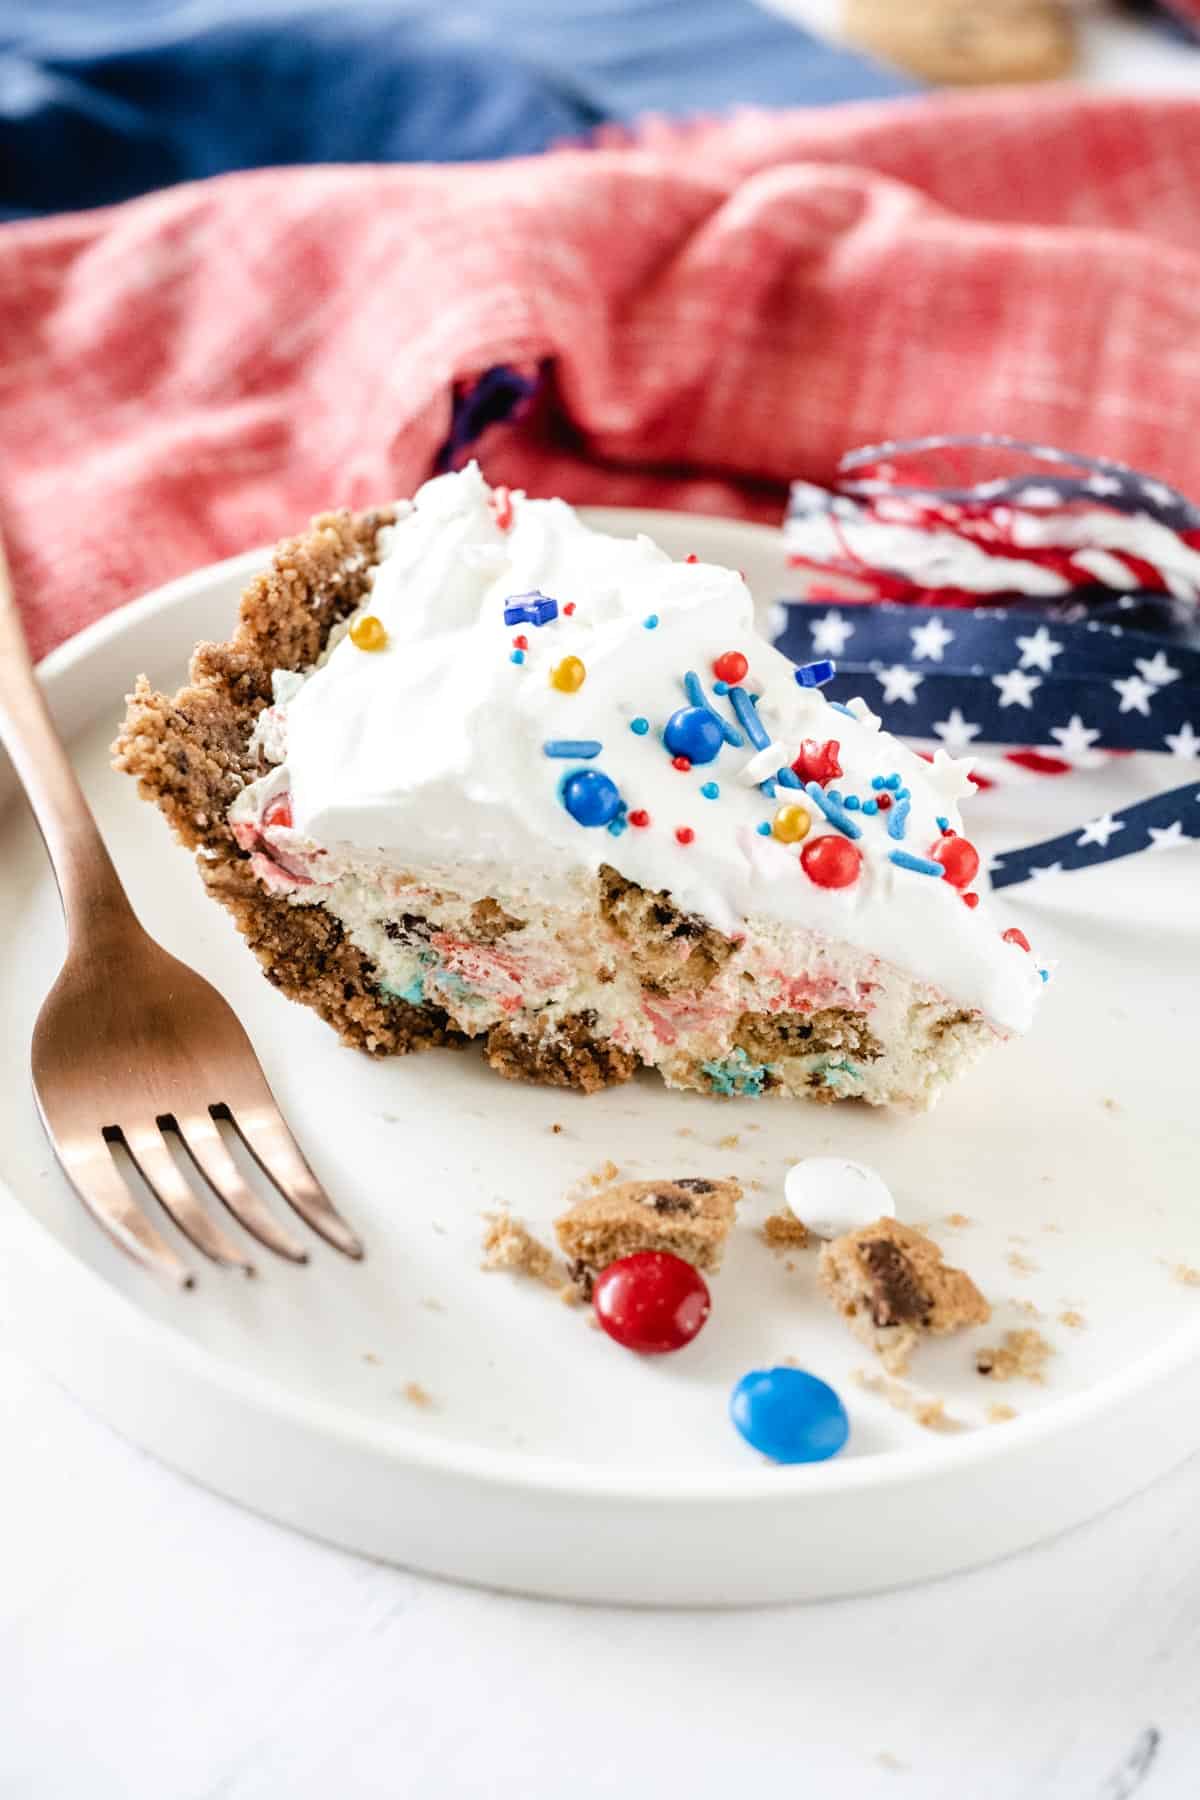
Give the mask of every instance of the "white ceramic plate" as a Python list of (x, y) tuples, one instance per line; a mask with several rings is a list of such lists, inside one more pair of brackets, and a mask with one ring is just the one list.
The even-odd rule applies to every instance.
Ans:
[[(199, 1480), (288, 1524), (369, 1554), (456, 1577), (551, 1595), (613, 1601), (731, 1603), (849, 1593), (930, 1576), (1014, 1549), (1076, 1522), (1142, 1487), (1200, 1443), (1200, 1293), (1172, 1273), (1200, 1261), (1194, 1084), (1196, 849), (1169, 852), (1017, 893), (1005, 910), (1060, 967), (1035, 1034), (994, 1053), (926, 1118), (672, 1095), (648, 1079), (589, 1099), (503, 1083), (470, 1054), (441, 1053), (375, 1064), (341, 1047), (316, 1017), (273, 992), (151, 807), (107, 767), (107, 748), (134, 672), (173, 687), (195, 639), (225, 635), (239, 589), (263, 559), (251, 555), (177, 582), (74, 639), (43, 666), (52, 704), (137, 909), (153, 933), (217, 984), (237, 1007), (321, 1178), (370, 1246), (360, 1267), (315, 1244), (311, 1266), (298, 1270), (263, 1255), (253, 1282), (202, 1266), (193, 1293), (164, 1293), (105, 1240), (65, 1186), (41, 1132), (28, 1091), (28, 1032), (61, 950), (60, 912), (39, 844), (1, 766), (0, 897), (6, 928), (0, 951), (0, 1304), (9, 1332), (117, 1430)], [(704, 1334), (683, 1355), (644, 1362), (624, 1352), (541, 1289), (480, 1269), (481, 1212), (503, 1204), (547, 1234), (567, 1184), (609, 1160), (634, 1174), (738, 1174), (750, 1190)], [(817, 1295), (812, 1255), (776, 1260), (754, 1229), (781, 1201), (784, 1168), (802, 1154), (832, 1150), (872, 1163), (891, 1184), (904, 1219), (928, 1224), (997, 1304), (992, 1327), (920, 1352), (912, 1383), (971, 1429), (937, 1436), (850, 1382), (868, 1358)], [(851, 1444), (834, 1463), (795, 1470), (766, 1466), (736, 1436), (725, 1409), (737, 1377), (790, 1356), (837, 1384), (852, 1411)], [(1167, 766), (1138, 757), (1096, 775), (1020, 781), (976, 801), (976, 838), (998, 849), (1171, 782)], [(778, 534), (747, 525), (630, 513), (603, 516), (610, 529), (648, 528), (676, 555), (690, 550), (744, 569), (762, 599), (782, 591)], [(1043, 1385), (993, 1386), (973, 1372), (973, 1347), (1034, 1321), (1058, 1347)], [(986, 1422), (997, 1401), (1018, 1409), (1012, 1422)], [(424, 1410), (405, 1397), (411, 1382), (433, 1398)]]

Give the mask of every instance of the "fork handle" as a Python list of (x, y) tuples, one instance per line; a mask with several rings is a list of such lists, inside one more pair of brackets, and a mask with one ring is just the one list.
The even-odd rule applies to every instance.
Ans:
[(3, 545), (0, 541), (0, 741), (7, 750), (33, 811), (55, 873), (71, 941), (86, 927), (91, 942), (110, 924), (127, 925), (134, 915), (52, 719), (33, 669), (16, 606)]

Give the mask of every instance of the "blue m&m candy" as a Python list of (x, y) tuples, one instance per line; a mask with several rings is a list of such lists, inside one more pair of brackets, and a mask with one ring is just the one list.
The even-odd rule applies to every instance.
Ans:
[(822, 1461), (834, 1456), (846, 1443), (850, 1427), (845, 1409), (836, 1392), (827, 1383), (802, 1370), (784, 1366), (747, 1373), (734, 1387), (730, 1401), (730, 1415), (736, 1428), (751, 1447), (774, 1462), (786, 1465)]
[(664, 731), (663, 742), (672, 756), (685, 756), (694, 766), (712, 762), (720, 752), (724, 739), (719, 720), (713, 713), (703, 707), (684, 707), (671, 714)]
[(619, 815), (622, 803), (616, 784), (600, 770), (589, 768), (574, 771), (565, 777), (560, 788), (561, 801), (568, 813), (580, 824), (587, 827), (607, 826)]

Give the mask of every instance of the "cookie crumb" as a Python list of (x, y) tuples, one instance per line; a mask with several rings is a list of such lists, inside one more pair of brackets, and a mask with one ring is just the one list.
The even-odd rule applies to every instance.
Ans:
[(423, 1410), (431, 1409), (434, 1405), (433, 1398), (421, 1384), (415, 1381), (408, 1381), (402, 1391), (404, 1398), (413, 1406)]
[(1038, 1272), (1039, 1265), (1030, 1258), (1019, 1251), (1009, 1251), (1007, 1259), (1008, 1264), (1015, 1274), (1028, 1275)]
[(1026, 1317), (1040, 1321), (1046, 1316), (1042, 1309), (1029, 1299), (1013, 1299), (1010, 1303), (1014, 1310)]
[(978, 1373), (995, 1381), (1022, 1379), (1041, 1385), (1045, 1383), (1044, 1364), (1055, 1352), (1054, 1347), (1035, 1329), (1006, 1332), (1002, 1346), (981, 1348), (976, 1354), (975, 1365)]
[(420, 1303), (425, 1310), (438, 1313), (444, 1313), (446, 1310), (445, 1304), (435, 1297), (423, 1297)]
[(482, 1245), (484, 1256), (483, 1268), (489, 1271), (506, 1270), (526, 1276), (551, 1288), (560, 1289), (568, 1280), (552, 1251), (532, 1234), (522, 1222), (502, 1213), (484, 1214), (487, 1226)]
[(946, 1215), (944, 1223), (955, 1229), (961, 1229), (970, 1226), (973, 1222), (969, 1215), (956, 1211)]
[(1115, 1098), (1109, 1097), (1105, 1097), (1100, 1101), (1103, 1109), (1115, 1113), (1121, 1110), (1118, 1102)]
[(969, 1429), (966, 1422), (946, 1413), (944, 1400), (918, 1394), (900, 1382), (860, 1369), (853, 1371), (852, 1378), (857, 1386), (884, 1399), (892, 1408), (908, 1416), (924, 1429), (942, 1433), (956, 1433)]
[(558, 1122), (553, 1122), (550, 1127), (551, 1133), (555, 1135), (563, 1134), (564, 1126)]
[(791, 1212), (779, 1212), (769, 1216), (762, 1225), (760, 1235), (769, 1248), (775, 1251), (785, 1251), (806, 1248), (810, 1241), (810, 1235), (806, 1226)]
[(724, 1136), (718, 1140), (717, 1147), (723, 1149), (731, 1149), (739, 1147), (740, 1139), (738, 1133), (732, 1133)]
[(381, 1366), (381, 1358), (376, 1354), (372, 1352), (362, 1353), (362, 1360), (367, 1363), (374, 1366)]
[(1071, 1329), (1079, 1330), (1086, 1327), (1087, 1322), (1084, 1316), (1078, 1309), (1068, 1308), (1058, 1315), (1059, 1323)]
[(555, 1235), (570, 1265), (571, 1275), (586, 1298), (595, 1275), (612, 1262), (643, 1250), (670, 1252), (706, 1272), (718, 1269), (742, 1193), (736, 1180), (682, 1177), (662, 1180), (625, 1181), (577, 1200), (555, 1221)]
[(620, 1171), (617, 1165), (609, 1159), (596, 1171), (589, 1173), (587, 1180), (591, 1186), (596, 1187), (616, 1181), (619, 1177)]
[(991, 1308), (968, 1274), (945, 1263), (940, 1248), (916, 1228), (889, 1218), (883, 1218), (824, 1244), (817, 1265), (822, 1286), (855, 1335), (876, 1352), (890, 1375), (904, 1375), (912, 1351), (926, 1335), (945, 1335), (970, 1325), (988, 1322)]
[(987, 1415), (988, 1421), (992, 1423), (1008, 1422), (1018, 1417), (1017, 1410), (1011, 1406), (1004, 1403), (995, 1403), (988, 1408)]
[(1173, 1273), (1175, 1280), (1186, 1286), (1200, 1286), (1200, 1270), (1184, 1263), (1176, 1263), (1173, 1268)]
[(694, 1135), (693, 1128), (683, 1126), (676, 1129), (675, 1134), (683, 1138), (688, 1138)]

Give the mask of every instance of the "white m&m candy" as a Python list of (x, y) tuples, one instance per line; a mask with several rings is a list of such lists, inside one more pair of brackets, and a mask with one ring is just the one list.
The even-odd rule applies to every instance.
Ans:
[(840, 1157), (809, 1157), (791, 1167), (785, 1178), (785, 1198), (790, 1211), (820, 1238), (834, 1238), (872, 1223), (881, 1218), (895, 1216), (895, 1205), (888, 1188), (876, 1172), (862, 1164)]

